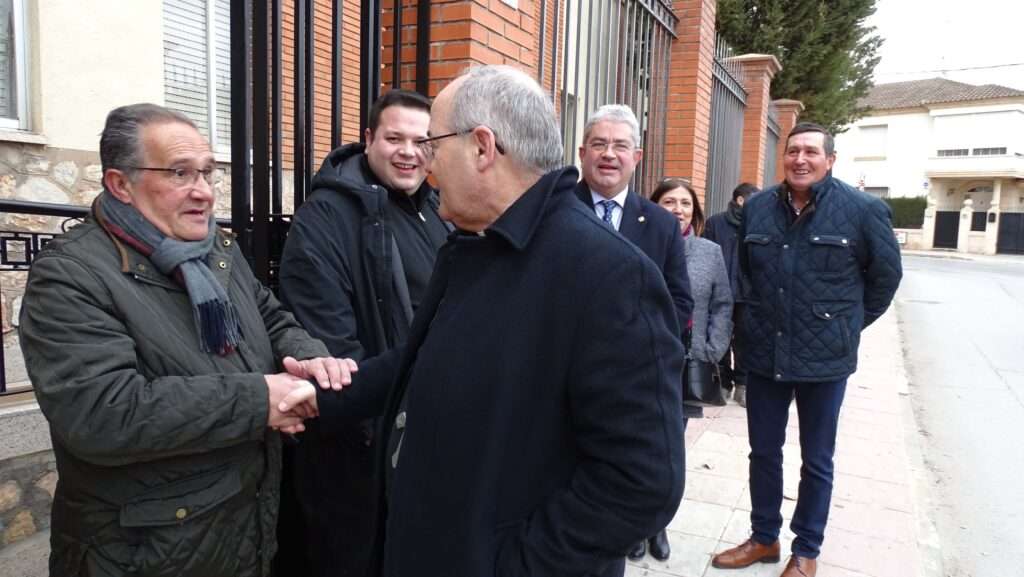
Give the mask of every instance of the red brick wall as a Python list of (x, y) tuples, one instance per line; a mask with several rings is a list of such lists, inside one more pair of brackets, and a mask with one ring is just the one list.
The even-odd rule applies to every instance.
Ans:
[(664, 176), (688, 178), (703, 201), (706, 182), (706, 168), (708, 159), (713, 55), (715, 43), (715, 0), (676, 0), (673, 5), (679, 21), (676, 28), (677, 38), (672, 47), (666, 124), (667, 128), (664, 162)]
[(776, 159), (776, 181), (781, 182), (785, 177), (783, 161), (787, 138), (789, 133), (799, 120), (799, 116), (804, 108), (803, 104), (796, 100), (782, 99), (774, 101), (777, 113), (777, 120), (780, 131), (779, 144)]

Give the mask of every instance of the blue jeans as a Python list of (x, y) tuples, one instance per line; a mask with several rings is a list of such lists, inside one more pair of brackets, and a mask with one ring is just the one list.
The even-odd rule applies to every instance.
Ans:
[(783, 495), (783, 450), (790, 402), (795, 397), (799, 420), (802, 463), (797, 504), (790, 527), (796, 536), (792, 546), (793, 555), (816, 559), (822, 543), (830, 505), (833, 483), (833, 460), (839, 415), (846, 387), (846, 379), (828, 382), (779, 382), (751, 372), (748, 376), (747, 403), (748, 431), (751, 449), (749, 474), (752, 506), (751, 521), (754, 541), (765, 545), (773, 543), (778, 539), (783, 520), (781, 510)]

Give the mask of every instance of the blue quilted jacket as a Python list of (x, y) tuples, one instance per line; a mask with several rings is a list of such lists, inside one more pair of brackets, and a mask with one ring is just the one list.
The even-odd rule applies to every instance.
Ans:
[(742, 352), (747, 370), (780, 381), (828, 381), (842, 379), (855, 372), (861, 331), (886, 311), (897, 289), (902, 275), (901, 256), (891, 226), (891, 212), (887, 204), (830, 176), (812, 186), (814, 202), (790, 225), (784, 183), (751, 197), (744, 207), (744, 218), (739, 232), (742, 240), (740, 267), (749, 282), (750, 294), (741, 325)]

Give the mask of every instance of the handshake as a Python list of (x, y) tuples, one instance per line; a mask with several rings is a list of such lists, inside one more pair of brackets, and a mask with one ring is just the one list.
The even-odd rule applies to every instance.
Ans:
[(359, 370), (354, 360), (323, 357), (299, 361), (292, 357), (285, 357), (283, 361), (285, 372), (264, 376), (268, 389), (269, 404), (267, 426), (286, 433), (292, 434), (304, 431), (303, 420), (319, 416), (314, 380), (321, 388), (339, 390), (351, 384), (351, 374)]

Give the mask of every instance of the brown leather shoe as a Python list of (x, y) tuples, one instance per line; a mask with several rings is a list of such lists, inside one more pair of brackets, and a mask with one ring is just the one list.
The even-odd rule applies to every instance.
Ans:
[(772, 545), (762, 545), (751, 538), (742, 544), (715, 555), (712, 560), (712, 566), (721, 569), (737, 569), (747, 567), (757, 562), (766, 563), (776, 563), (780, 561), (780, 545), (778, 539)]
[(790, 558), (785, 569), (780, 577), (815, 577), (816, 573), (816, 560), (795, 555)]

